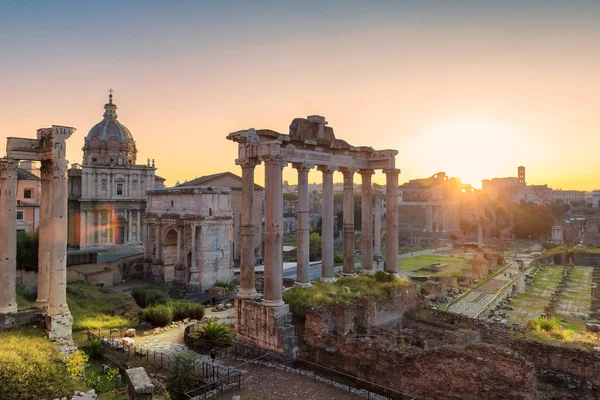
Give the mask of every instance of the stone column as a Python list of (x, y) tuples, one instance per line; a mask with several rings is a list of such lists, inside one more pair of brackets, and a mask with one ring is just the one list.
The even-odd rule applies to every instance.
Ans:
[(181, 228), (176, 231), (177, 233), (177, 264), (181, 265), (182, 263), (182, 253), (183, 233), (183, 229)]
[(259, 161), (254, 159), (240, 163), (242, 170), (242, 201), (240, 234), (241, 238), (240, 261), (240, 289), (237, 297), (241, 298), (252, 299), (257, 296), (255, 285), (255, 239), (254, 192), (254, 174), (255, 168)]
[(5, 158), (0, 159), (0, 314), (16, 313), (18, 309), (16, 299), (16, 209), (17, 173), (18, 161)]
[(284, 304), (282, 297), (283, 272), (282, 267), (282, 180), (282, 166), (283, 160), (278, 157), (269, 157), (264, 160), (265, 164), (265, 187), (266, 197), (265, 234), (265, 256), (264, 279), (264, 298), (263, 305), (268, 306), (280, 306)]
[(443, 228), (443, 232), (448, 232), (448, 216), (449, 218), (448, 211), (448, 206), (444, 204), (443, 206), (442, 204), (442, 214)]
[(88, 245), (93, 246), (94, 244), (94, 237), (95, 227), (93, 221), (93, 217), (94, 211), (89, 209), (86, 213), (86, 223), (87, 229), (86, 234), (87, 232), (87, 241)]
[(149, 222), (145, 221), (144, 224), (144, 228), (145, 234), (143, 239), (144, 239), (143, 243), (144, 247), (144, 256), (146, 260), (150, 260), (151, 258), (150, 243), (150, 226)]
[(375, 171), (371, 169), (366, 169), (364, 170), (360, 170), (361, 179), (362, 201), (361, 224), (362, 222), (362, 255), (363, 259), (362, 264), (362, 270), (366, 273), (373, 273), (373, 238), (372, 215), (372, 191), (371, 178)]
[(87, 215), (87, 211), (83, 210), (80, 209), (80, 214), (79, 212), (80, 220), (80, 236), (79, 234), (80, 242), (80, 247), (83, 247), (87, 245)]
[(386, 169), (383, 171), (386, 175), (386, 192), (387, 214), (387, 240), (386, 257), (385, 272), (397, 274), (398, 270), (397, 260), (398, 254), (398, 176), (401, 170), (397, 169)]
[(197, 227), (194, 223), (191, 226), (192, 231), (191, 234), (192, 245), (191, 250), (192, 258), (191, 256), (190, 276), (190, 280), (188, 286), (189, 290), (195, 291), (200, 289), (199, 274), (197, 263), (197, 237), (196, 233)]
[(155, 226), (155, 263), (161, 263), (162, 261), (162, 251), (160, 221), (157, 220)]
[(72, 317), (67, 304), (66, 293), (67, 264), (66, 250), (67, 246), (68, 214), (67, 165), (67, 161), (63, 159), (52, 160), (52, 203), (50, 223), (52, 229), (50, 267), (50, 284), (47, 328), (50, 339), (70, 338), (72, 330)]
[(344, 168), (340, 168), (344, 178), (343, 189), (343, 239), (344, 237), (343, 248), (344, 253), (343, 256), (344, 261), (343, 272), (343, 276), (355, 276), (354, 269), (354, 204), (353, 181), (354, 169)]
[(38, 251), (38, 272), (37, 295), (36, 306), (41, 309), (48, 308), (50, 284), (50, 254), (51, 250), (50, 243), (50, 239), (52, 236), (50, 222), (52, 203), (52, 187), (51, 183), (52, 177), (51, 161), (42, 161), (40, 169), (41, 177), (41, 198), (38, 236), (39, 240)]
[(433, 205), (429, 205), (428, 208), (428, 224), (427, 231), (429, 232), (433, 232), (433, 216), (434, 218), (433, 211)]
[(374, 199), (374, 241), (374, 256), (381, 256), (381, 197), (377, 195)]
[(296, 210), (297, 216), (297, 276), (295, 284), (302, 287), (307, 287), (311, 286), (309, 275), (310, 248), (309, 237), (310, 222), (309, 219), (309, 194), (308, 175), (312, 165), (304, 163), (297, 163), (292, 166), (298, 170), (298, 198)]
[(334, 223), (333, 180), (333, 172), (337, 169), (327, 166), (319, 166), (318, 170), (322, 172), (323, 177), (322, 192), (322, 204), (321, 208), (322, 224), (322, 280), (326, 282), (331, 282), (335, 280), (334, 275)]
[(141, 210), (137, 210), (136, 232), (136, 237), (135, 241), (141, 243)]

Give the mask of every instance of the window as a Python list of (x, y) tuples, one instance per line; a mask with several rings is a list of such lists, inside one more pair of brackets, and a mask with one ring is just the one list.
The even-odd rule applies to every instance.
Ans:
[(123, 184), (119, 183), (117, 185), (117, 195), (123, 195)]
[(24, 198), (29, 199), (33, 198), (32, 197), (32, 190), (30, 189), (25, 189), (24, 192)]
[(24, 218), (24, 211), (22, 210), (17, 210), (17, 220), (23, 220)]
[(92, 160), (92, 162), (97, 162), (97, 158), (95, 157), (93, 157)]

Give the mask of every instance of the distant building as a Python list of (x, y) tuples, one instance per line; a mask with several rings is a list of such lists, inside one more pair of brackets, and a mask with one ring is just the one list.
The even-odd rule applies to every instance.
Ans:
[(546, 185), (532, 185), (528, 186), (523, 186), (515, 196), (512, 202), (519, 203), (522, 201), (533, 204), (538, 205), (546, 205), (552, 202), (552, 190)]
[(156, 166), (148, 160), (146, 164), (137, 164), (137, 148), (131, 132), (117, 120), (117, 105), (112, 103), (112, 93), (104, 107), (103, 120), (90, 129), (84, 143), (82, 165), (74, 164), (68, 172), (69, 208), (69, 231), (68, 242), (70, 246), (90, 247), (120, 244), (131, 244), (142, 245), (142, 223), (146, 206), (146, 191), (164, 187), (164, 179), (155, 176)]
[(17, 209), (16, 213), (17, 225), (17, 231), (24, 231), (32, 233), (37, 231), (39, 226), (39, 212), (41, 197), (41, 181), (39, 175), (39, 169), (34, 168), (33, 162), (21, 161), (20, 166), (17, 170)]
[(595, 208), (599, 208), (600, 198), (600, 190), (594, 190), (592, 193), (592, 207)]
[(412, 180), (400, 186), (399, 199), (399, 232), (406, 234), (413, 232), (445, 233), (460, 230), (460, 195), (462, 184), (459, 179), (453, 178), (449, 179), (444, 172), (440, 172), (428, 178)]
[(577, 202), (585, 203), (585, 191), (569, 190), (563, 190), (559, 189), (552, 191), (552, 202), (558, 202), (556, 201), (562, 202), (566, 204), (571, 204)]

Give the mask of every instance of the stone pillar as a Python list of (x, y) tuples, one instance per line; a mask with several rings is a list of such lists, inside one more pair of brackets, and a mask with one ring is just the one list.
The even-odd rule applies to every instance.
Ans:
[(429, 205), (428, 208), (428, 222), (427, 231), (429, 232), (433, 232), (433, 217), (434, 219), (433, 212), (433, 205)]
[(162, 251), (160, 221), (157, 221), (155, 225), (155, 258), (154, 262), (157, 263), (161, 263), (162, 261)]
[(297, 216), (297, 276), (295, 285), (305, 287), (311, 286), (309, 275), (310, 248), (309, 237), (310, 222), (309, 219), (309, 194), (308, 175), (312, 165), (304, 163), (293, 164), (294, 168), (298, 170), (298, 198), (296, 210)]
[(181, 228), (177, 230), (177, 264), (181, 265), (182, 263), (182, 253), (183, 233), (183, 229)]
[(381, 256), (381, 197), (377, 195), (374, 199), (374, 256)]
[(197, 263), (197, 237), (196, 233), (197, 227), (194, 223), (191, 226), (192, 231), (191, 233), (192, 245), (191, 250), (192, 258), (191, 256), (190, 276), (190, 280), (188, 285), (189, 291), (195, 291), (200, 289), (199, 274)]
[(150, 225), (146, 220), (144, 223), (144, 230), (145, 232), (143, 244), (144, 246), (145, 257), (146, 261), (151, 259), (150, 242)]
[(18, 161), (5, 158), (0, 159), (0, 314), (16, 313), (18, 309), (16, 299), (16, 209), (17, 173)]
[(242, 169), (242, 202), (240, 234), (241, 238), (240, 261), (240, 289), (237, 297), (241, 298), (252, 299), (257, 296), (255, 285), (255, 227), (254, 204), (254, 172), (259, 160), (248, 160), (239, 164)]
[(386, 169), (383, 171), (386, 175), (386, 192), (387, 214), (387, 238), (386, 257), (385, 272), (397, 274), (398, 270), (397, 260), (398, 254), (398, 176), (401, 170), (397, 169)]
[(71, 338), (73, 320), (67, 304), (66, 293), (67, 264), (66, 250), (67, 246), (68, 216), (67, 164), (67, 160), (63, 159), (52, 160), (52, 204), (50, 222), (52, 234), (51, 238), (50, 281), (49, 302), (47, 320), (47, 329), (50, 339)]
[(282, 248), (282, 161), (279, 157), (269, 157), (264, 160), (265, 164), (265, 182), (266, 204), (265, 227), (265, 255), (264, 278), (264, 298), (263, 305), (275, 307), (283, 305), (282, 294), (283, 277)]
[(137, 210), (136, 232), (136, 236), (135, 241), (141, 243), (141, 210)]
[(449, 218), (448, 211), (448, 206), (446, 205), (442, 205), (442, 214), (443, 228), (443, 232), (448, 232), (448, 216)]
[(321, 208), (322, 222), (322, 280), (326, 282), (331, 282), (335, 280), (334, 275), (334, 229), (333, 174), (336, 168), (325, 166), (319, 166), (318, 170), (322, 172), (323, 177), (322, 192), (322, 204)]
[(41, 195), (38, 238), (39, 238), (38, 253), (38, 272), (37, 295), (36, 306), (41, 309), (48, 308), (50, 284), (50, 254), (51, 250), (50, 243), (50, 239), (52, 236), (50, 222), (52, 203), (52, 184), (51, 186), (52, 174), (51, 161), (42, 161), (40, 170), (41, 176)]
[(127, 240), (128, 243), (131, 243), (133, 239), (133, 219), (132, 221), (133, 215), (133, 211), (131, 210), (127, 210), (128, 225)]
[(344, 179), (343, 188), (343, 236), (344, 240), (343, 245), (343, 257), (344, 261), (343, 272), (343, 276), (354, 276), (354, 210), (353, 177), (355, 170), (347, 168), (341, 168), (340, 170), (343, 174)]
[(478, 225), (477, 230), (478, 228), (478, 248), (480, 248), (480, 250), (483, 246), (483, 230), (481, 225)]
[(131, 368), (126, 370), (126, 375), (128, 390), (128, 396), (129, 400), (150, 400), (153, 398), (154, 386), (143, 367), (138, 367), (136, 368)]
[(361, 223), (362, 225), (362, 268), (363, 272), (368, 273), (374, 272), (373, 265), (373, 238), (372, 215), (372, 191), (371, 178), (375, 171), (371, 169), (366, 169), (364, 170), (360, 170), (361, 179), (362, 201)]
[(80, 219), (80, 226), (79, 243), (80, 247), (83, 247), (87, 245), (87, 233), (86, 224), (87, 220), (86, 211), (80, 209), (79, 215)]

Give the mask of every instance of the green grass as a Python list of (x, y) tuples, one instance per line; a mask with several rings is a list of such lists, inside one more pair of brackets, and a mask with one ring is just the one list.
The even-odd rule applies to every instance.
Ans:
[(596, 254), (600, 254), (600, 248), (579, 248), (575, 247), (571, 249), (574, 252), (581, 253)]
[(568, 251), (568, 246), (563, 244), (564, 245), (559, 245), (553, 248), (549, 249), (546, 250), (541, 256), (541, 258), (544, 258), (558, 254), (565, 253)]
[(69, 376), (64, 365), (60, 360), (57, 347), (46, 338), (42, 330), (28, 329), (13, 329), (0, 332), (0, 384), (1, 392), (0, 397), (5, 400), (39, 399), (43, 398), (50, 399), (66, 397), (70, 398), (76, 388), (75, 383)]
[[(405, 272), (408, 276), (423, 277), (428, 276), (449, 277), (453, 276), (458, 277), (462, 276), (461, 270), (469, 265), (469, 260), (464, 258), (428, 254), (413, 257), (399, 258), (398, 263), (399, 270)], [(440, 264), (438, 271), (432, 271), (424, 270), (422, 269), (430, 267), (436, 263)]]
[(67, 302), (74, 319), (73, 326), (73, 330), (98, 329), (113, 329), (134, 327), (138, 325), (137, 315), (139, 308), (135, 303), (131, 296), (124, 294), (116, 293), (104, 288), (91, 285), (81, 281), (73, 281), (67, 283)]
[(384, 282), (378, 281), (375, 277), (367, 275), (360, 275), (354, 278), (340, 278), (336, 282), (331, 284), (320, 282), (314, 282), (312, 287), (306, 288), (295, 287), (283, 293), (283, 300), (290, 305), (290, 310), (295, 316), (304, 317), (308, 308), (325, 308), (337, 304), (348, 304), (359, 299), (366, 298), (380, 298), (389, 295), (392, 291), (409, 284), (408, 279), (395, 279), (389, 282)]

